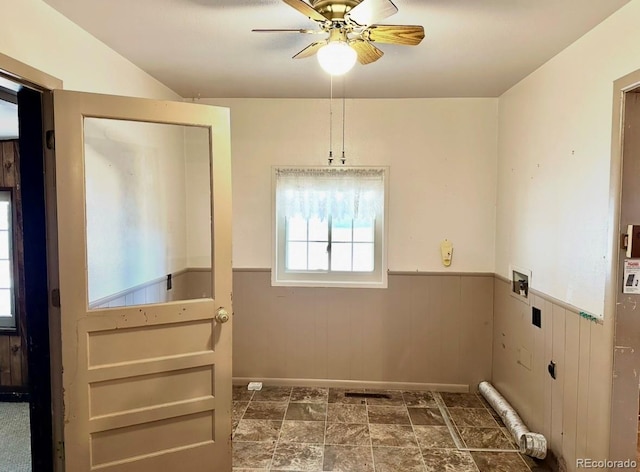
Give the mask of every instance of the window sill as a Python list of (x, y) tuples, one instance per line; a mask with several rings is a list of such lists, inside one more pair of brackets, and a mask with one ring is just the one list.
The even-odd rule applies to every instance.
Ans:
[(296, 287), (319, 288), (357, 288), (380, 289), (384, 289), (388, 288), (388, 283), (386, 273), (383, 280), (367, 281), (353, 281), (337, 280), (333, 281), (329, 280), (308, 280), (310, 279), (302, 280), (278, 280), (274, 277), (272, 277), (271, 285), (275, 287)]

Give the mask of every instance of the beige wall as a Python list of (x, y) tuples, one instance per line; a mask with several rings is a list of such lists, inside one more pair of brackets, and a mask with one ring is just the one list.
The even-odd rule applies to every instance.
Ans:
[(65, 89), (93, 92), (177, 100), (179, 96), (40, 0), (0, 0), (0, 8), (3, 26), (0, 30), (0, 52), (63, 81)]
[(465, 275), (389, 274), (389, 289), (351, 289), (271, 287), (269, 271), (236, 271), (234, 275), (234, 377), (257, 379), (351, 380), (462, 386), (474, 388), (478, 382), (491, 377), (491, 352), (493, 296), (493, 277), (485, 275)]
[[(507, 277), (509, 263), (531, 269), (533, 289), (575, 307), (567, 311), (547, 305), (547, 320), (552, 312), (552, 336), (543, 328), (544, 336), (530, 325), (530, 312), (525, 313), (497, 288), (494, 340), (494, 382), (534, 426), (550, 432), (554, 451), (565, 459), (570, 471), (575, 469), (575, 457), (609, 458), (612, 368), (615, 304), (605, 304), (607, 276), (612, 264), (615, 207), (610, 207), (610, 182), (613, 94), (613, 81), (640, 68), (640, 0), (633, 0), (499, 98), (498, 190), (496, 225), (496, 273)], [(545, 350), (539, 359), (534, 357), (534, 371), (528, 372), (516, 363), (515, 351), (502, 351), (500, 339), (510, 340), (512, 350), (542, 340), (553, 343), (553, 351)], [(544, 368), (553, 357), (563, 378), (553, 383), (554, 401), (547, 404), (549, 378), (544, 378)], [(605, 319), (603, 324), (590, 323), (576, 315), (581, 310)], [(626, 414), (636, 416), (637, 405), (629, 405)], [(544, 423), (551, 413), (554, 424)]]
[[(346, 100), (346, 156), (350, 165), (384, 165), (390, 167), (388, 262), (390, 271), (444, 271), (440, 259), (439, 242), (446, 238), (454, 243), (453, 263), (450, 270), (493, 272), (495, 212), (497, 117), (497, 99)], [(207, 99), (202, 102), (231, 107), (233, 163), (233, 261), (236, 268), (271, 268), (272, 242), (272, 221), (271, 165), (326, 165), (329, 148), (329, 100), (235, 99), (221, 100)], [(340, 156), (342, 135), (341, 100), (334, 100), (334, 156)]]
[(498, 192), (496, 238), (496, 272), (507, 278), (509, 263), (532, 270), (534, 288), (598, 316), (603, 316), (606, 271), (611, 262), (611, 250), (607, 242), (611, 220), (609, 212), (609, 182), (611, 149), (613, 81), (640, 67), (640, 0), (633, 0), (499, 98)]

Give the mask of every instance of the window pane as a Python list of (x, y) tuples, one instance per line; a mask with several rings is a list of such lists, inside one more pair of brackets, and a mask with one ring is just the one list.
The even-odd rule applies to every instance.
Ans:
[[(275, 256), (272, 282), (274, 286), (316, 286), (329, 287), (348, 286), (387, 287), (387, 275), (382, 247), (386, 233), (386, 222), (384, 218), (386, 170), (381, 168), (309, 168), (296, 166), (291, 168), (273, 167), (274, 202)], [(293, 216), (303, 217), (294, 220)]]
[[(211, 277), (212, 256), (211, 160), (211, 132), (207, 127), (187, 126), (84, 117), (84, 168), (86, 208), (86, 248), (76, 248), (87, 253), (88, 301), (90, 309), (158, 303), (187, 298), (211, 298), (212, 283), (205, 289), (187, 287), (190, 268), (203, 268), (203, 277)], [(169, 275), (174, 277), (170, 290), (165, 281)]]
[(9, 229), (10, 213), (10, 206), (9, 202), (4, 201), (0, 203), (0, 229), (6, 230)]
[(7, 289), (12, 287), (12, 280), (10, 268), (10, 262), (6, 260), (4, 261), (0, 261), (0, 288), (7, 288)]
[(299, 241), (307, 241), (307, 220), (303, 218), (293, 217), (289, 217), (287, 220), (287, 239), (290, 241), (294, 240)]
[(6, 231), (0, 230), (0, 259), (9, 259), (9, 235), (8, 231)]
[(374, 231), (375, 225), (373, 219), (360, 219), (358, 220), (354, 220), (354, 241), (363, 242), (374, 242)]
[(0, 289), (0, 317), (12, 317), (11, 302), (11, 290), (7, 289)]
[(328, 270), (328, 259), (327, 242), (309, 242), (309, 259), (308, 270)]
[(351, 243), (333, 243), (331, 251), (331, 271), (351, 271), (351, 253), (352, 247)]
[(317, 218), (313, 218), (309, 220), (309, 241), (328, 241), (328, 220), (321, 220)]
[(307, 270), (307, 242), (288, 242), (287, 247), (286, 260), (287, 258), (286, 266), (287, 270)]
[(352, 241), (352, 219), (344, 220), (338, 220), (334, 219), (332, 222), (332, 241)]
[(372, 272), (374, 269), (374, 243), (357, 243), (353, 245), (353, 271), (362, 272)]

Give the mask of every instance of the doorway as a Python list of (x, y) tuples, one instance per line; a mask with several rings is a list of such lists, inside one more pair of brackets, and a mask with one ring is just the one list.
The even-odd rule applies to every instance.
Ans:
[(636, 236), (640, 236), (640, 187), (637, 177), (640, 170), (640, 70), (614, 82), (614, 109), (611, 183), (613, 230), (614, 243), (611, 273), (608, 282), (607, 304), (614, 316), (613, 365), (613, 380), (611, 414), (610, 459), (624, 462), (624, 470), (638, 470), (640, 427), (638, 419), (640, 382), (638, 375), (640, 363), (640, 320), (637, 315), (636, 307), (640, 300), (640, 287), (636, 281), (635, 266), (640, 266), (640, 241), (635, 241)]
[(0, 391), (3, 444), (3, 469), (19, 472), (48, 472), (53, 470), (53, 447), (50, 360), (45, 212), (43, 113), (43, 92), (0, 73), (0, 96), (4, 112), (0, 118), (0, 237), (0, 375)]
[[(64, 91), (60, 81), (0, 53), (0, 75), (23, 85), (19, 93), (20, 133), (25, 136), (21, 172), (25, 258), (25, 281), (30, 378), (28, 382), (32, 444), (33, 471), (40, 471), (73, 469), (157, 470), (163, 468), (202, 471), (231, 469), (231, 227), (230, 128), (229, 109), (202, 105)], [(106, 182), (128, 182), (131, 192), (111, 192), (114, 201), (125, 195), (141, 194), (129, 169), (138, 162), (150, 164), (133, 169), (143, 182), (161, 190), (153, 204), (173, 205), (184, 222), (187, 216), (179, 211), (188, 197), (178, 199), (174, 181), (156, 185), (158, 179), (144, 180), (159, 157), (175, 151), (184, 161), (166, 161), (179, 166), (183, 190), (194, 190), (183, 176), (194, 174), (203, 188), (193, 196), (204, 199), (203, 212), (189, 215), (209, 223), (202, 226), (210, 236), (209, 241), (196, 240), (192, 246), (176, 245), (182, 257), (148, 258), (194, 265), (169, 269), (142, 286), (137, 281), (131, 293), (107, 291), (90, 273), (101, 275), (95, 262), (113, 262), (92, 246), (100, 238), (90, 237), (93, 226), (102, 223), (93, 184), (87, 189), (86, 182), (110, 155), (112, 163), (122, 159), (123, 136), (133, 139), (124, 160), (125, 172), (110, 173)], [(164, 223), (165, 233), (186, 240), (187, 225), (174, 225), (160, 211), (152, 221)], [(135, 224), (146, 229), (144, 216), (140, 218), (110, 227), (124, 232)], [(178, 280), (177, 275), (206, 284), (195, 292)], [(109, 203), (115, 217), (132, 207)], [(198, 142), (200, 151), (193, 155), (192, 143)], [(54, 108), (56, 119), (56, 135), (52, 134)], [(177, 300), (163, 295), (183, 293)], [(126, 260), (129, 252), (124, 251), (117, 256)], [(64, 228), (63, 237), (58, 237), (58, 227)], [(32, 375), (40, 367), (42, 376)], [(203, 165), (207, 172), (196, 172)]]
[(4, 446), (0, 454), (0, 463), (9, 469), (22, 472), (31, 470), (31, 458), (28, 393), (27, 345), (26, 314), (24, 308), (24, 280), (22, 224), (19, 166), (19, 128), (17, 96), (21, 86), (14, 82), (0, 78), (0, 189), (0, 210), (2, 214), (0, 218), (0, 284), (3, 292), (0, 296), (5, 303), (0, 303), (0, 432)]

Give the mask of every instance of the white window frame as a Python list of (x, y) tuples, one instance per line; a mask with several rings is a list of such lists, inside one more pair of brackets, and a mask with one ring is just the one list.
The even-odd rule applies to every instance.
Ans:
[[(273, 166), (272, 171), (272, 263), (271, 280), (272, 286), (332, 287), (359, 288), (388, 288), (387, 275), (388, 208), (389, 192), (389, 167), (307, 166)], [(277, 172), (282, 169), (361, 169), (380, 170), (383, 174), (383, 186), (384, 190), (383, 207), (374, 220), (374, 272), (339, 271), (286, 271), (286, 226), (284, 213), (278, 209), (277, 198)]]
[(15, 281), (16, 277), (15, 265), (14, 242), (14, 223), (13, 219), (14, 211), (14, 201), (12, 191), (8, 189), (0, 189), (0, 202), (9, 202), (8, 229), (8, 240), (9, 246), (8, 250), (11, 279), (10, 295), (11, 313), (11, 317), (0, 317), (0, 332), (13, 332), (17, 330), (16, 295), (16, 285)]

